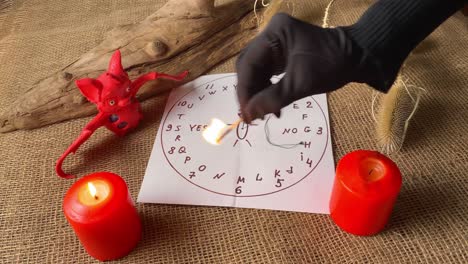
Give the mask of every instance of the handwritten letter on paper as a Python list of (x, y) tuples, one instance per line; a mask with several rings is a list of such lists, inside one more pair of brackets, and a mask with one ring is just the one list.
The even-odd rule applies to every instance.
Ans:
[(273, 115), (266, 116), (264, 120), (256, 120), (248, 125), (242, 122), (217, 145), (210, 144), (202, 137), (202, 133), (214, 117), (229, 124), (239, 119), (239, 112), (236, 96), (236, 74), (221, 74), (204, 76), (173, 91), (169, 97), (151, 155), (138, 198), (138, 202), (240, 207), (320, 213), (329, 213), (328, 204), (334, 177), (334, 166), (328, 117), (328, 108), (325, 94), (308, 97), (295, 102), (284, 108), (280, 120)]

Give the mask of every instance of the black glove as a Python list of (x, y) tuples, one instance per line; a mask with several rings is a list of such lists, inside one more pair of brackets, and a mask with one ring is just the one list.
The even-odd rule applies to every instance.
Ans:
[[(237, 93), (244, 122), (248, 123), (257, 118), (262, 118), (265, 114), (274, 113), (279, 117), (281, 108), (299, 99), (310, 95), (333, 91), (352, 81), (359, 81), (359, 62), (362, 54), (361, 49), (352, 42), (341, 28), (323, 28), (300, 21), (285, 14), (280, 13), (275, 15), (264, 31), (251, 42), (240, 54), (237, 63), (238, 82)], [(284, 76), (276, 85), (270, 82), (271, 76), (285, 72)]]
[[(351, 26), (326, 29), (302, 22), (284, 14), (275, 15), (265, 30), (242, 51), (237, 62), (238, 84), (237, 93), (244, 121), (248, 123), (269, 113), (274, 113), (279, 116), (281, 108), (305, 96), (336, 90), (349, 82), (364, 82), (382, 92), (387, 92), (393, 83), (403, 62), (411, 51), (417, 45), (443, 22), (461, 8), (468, 0), (379, 0), (369, 8), (359, 20)], [(272, 85), (269, 81), (272, 75), (285, 72), (284, 78), (277, 84)]]

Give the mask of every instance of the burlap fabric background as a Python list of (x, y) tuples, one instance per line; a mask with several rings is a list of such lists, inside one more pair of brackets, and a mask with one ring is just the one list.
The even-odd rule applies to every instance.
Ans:
[[(408, 75), (413, 83), (428, 90), (410, 128), (403, 152), (391, 156), (400, 167), (404, 177), (403, 186), (388, 228), (375, 237), (358, 237), (344, 233), (325, 215), (319, 215), (262, 210), (144, 204), (137, 205), (144, 227), (143, 238), (137, 248), (128, 256), (118, 261), (124, 263), (435, 263), (468, 263), (468, 181), (467, 177), (468, 161), (468, 106), (468, 40), (467, 19), (458, 14), (448, 20), (422, 44), (408, 62)], [(92, 263), (97, 262), (86, 254), (63, 216), (61, 205), (64, 194), (74, 181), (60, 179), (54, 172), (55, 161), (91, 118), (83, 118), (31, 131), (20, 131), (0, 135), (0, 263)], [(165, 0), (59, 1), (30, 1), (16, 0), (0, 17), (0, 110), (4, 108), (32, 83), (67, 64), (102, 40), (104, 32), (115, 25), (139, 21), (162, 6)], [(137, 196), (147, 162), (162, 114), (166, 96), (144, 102), (145, 120), (135, 132), (120, 140), (105, 129), (100, 130), (73, 156), (67, 159), (65, 169), (79, 175), (105, 170), (121, 174), (127, 182), (133, 197)], [(375, 149), (374, 126), (370, 116), (371, 90), (365, 86), (350, 85), (328, 96), (335, 160), (354, 149)], [(372, 1), (356, 0), (341, 0), (331, 10), (330, 23), (334, 25), (349, 24), (356, 20)], [(307, 13), (312, 22), (319, 24), (327, 1), (304, 1), (296, 1), (296, 13)], [(230, 72), (234, 70), (232, 59), (212, 72)]]

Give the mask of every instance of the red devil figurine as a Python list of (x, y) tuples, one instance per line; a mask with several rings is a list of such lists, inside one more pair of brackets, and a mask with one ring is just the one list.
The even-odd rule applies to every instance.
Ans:
[(80, 79), (75, 82), (83, 95), (91, 102), (97, 105), (99, 113), (85, 126), (80, 135), (69, 147), (59, 159), (56, 164), (56, 171), (59, 176), (66, 178), (73, 178), (74, 176), (66, 174), (62, 169), (63, 162), (69, 153), (75, 153), (79, 146), (85, 142), (93, 133), (97, 129), (102, 126), (105, 126), (119, 136), (123, 136), (130, 130), (136, 127), (142, 118), (141, 108), (140, 104), (135, 98), (139, 89), (145, 82), (159, 78), (165, 78), (180, 81), (189, 73), (186, 71), (177, 76), (173, 76), (161, 73), (153, 72), (144, 75), (132, 82), (122, 67), (120, 50), (116, 50), (110, 61), (108, 70), (96, 79), (88, 78)]

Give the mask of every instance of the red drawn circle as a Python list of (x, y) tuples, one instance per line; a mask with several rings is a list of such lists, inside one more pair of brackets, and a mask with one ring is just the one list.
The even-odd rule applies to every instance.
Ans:
[(220, 192), (209, 189), (198, 184), (192, 181), (188, 178), (183, 175), (172, 163), (168, 157), (165, 150), (163, 138), (164, 130), (165, 125), (168, 117), (171, 113), (175, 106), (188, 95), (201, 87), (219, 80), (232, 77), (236, 75), (231, 75), (218, 78), (202, 84), (196, 87), (179, 98), (171, 107), (164, 118), (162, 125), (162, 129), (160, 135), (161, 145), (164, 156), (171, 167), (175, 172), (188, 182), (206, 191), (217, 194), (226, 196), (239, 197), (253, 197), (264, 196), (283, 191), (292, 187), (296, 185), (302, 181), (310, 175), (317, 167), (319, 165), (325, 154), (326, 150), (329, 146), (329, 138), (328, 134), (329, 132), (329, 128), (326, 116), (322, 108), (318, 102), (312, 96), (311, 98), (319, 108), (325, 122), (326, 133), (323, 133), (326, 139), (325, 145), (321, 154), (320, 158), (313, 168), (304, 176), (292, 184), (280, 189), (270, 192), (258, 194), (250, 195), (240, 195), (225, 193)]

